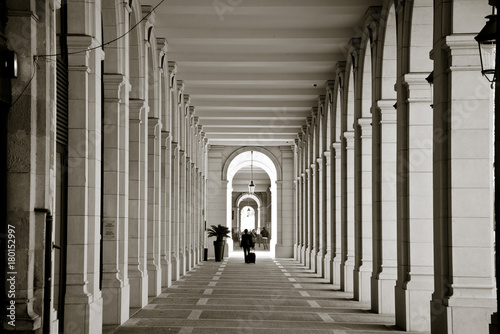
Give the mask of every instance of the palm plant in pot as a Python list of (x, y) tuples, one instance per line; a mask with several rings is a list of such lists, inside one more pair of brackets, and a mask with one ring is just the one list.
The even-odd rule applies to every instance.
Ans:
[(215, 261), (220, 262), (223, 258), (225, 242), (224, 238), (229, 237), (230, 235), (230, 231), (228, 227), (227, 226), (223, 226), (219, 224), (218, 226), (214, 225), (211, 225), (211, 227), (207, 229), (208, 235), (208, 237), (216, 237), (216, 240), (214, 241)]

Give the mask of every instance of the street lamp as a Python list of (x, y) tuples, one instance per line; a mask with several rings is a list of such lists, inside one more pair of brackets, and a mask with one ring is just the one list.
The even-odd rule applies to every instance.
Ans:
[[(478, 43), (480, 55), (481, 65), (481, 70), (482, 74), (486, 77), (489, 82), (494, 82), (495, 80), (496, 49), (496, 14), (492, 13), (494, 14), (486, 16), (488, 20), (485, 25), (479, 33), (475, 38)], [(493, 11), (494, 13), (494, 6)]]

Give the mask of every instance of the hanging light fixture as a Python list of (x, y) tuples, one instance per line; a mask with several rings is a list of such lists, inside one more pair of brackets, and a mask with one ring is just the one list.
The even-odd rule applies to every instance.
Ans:
[(250, 194), (254, 194), (255, 186), (255, 185), (253, 181), (253, 151), (251, 151), (251, 178), (250, 182), (248, 186), (248, 189)]
[(485, 25), (479, 33), (475, 38), (478, 43), (480, 55), (481, 65), (481, 73), (486, 77), (488, 81), (495, 82), (496, 49), (496, 19), (495, 8), (493, 5), (493, 11), (492, 15), (485, 16), (488, 20)]

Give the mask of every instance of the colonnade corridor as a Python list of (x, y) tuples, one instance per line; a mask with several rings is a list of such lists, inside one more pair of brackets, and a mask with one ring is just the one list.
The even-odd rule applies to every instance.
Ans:
[(394, 325), (394, 316), (375, 314), (370, 311), (370, 302), (353, 301), (353, 294), (341, 291), (298, 262), (292, 259), (271, 259), (269, 252), (256, 251), (257, 260), (255, 264), (244, 264), (243, 253), (233, 252), (221, 262), (211, 260), (200, 263), (180, 279), (164, 290), (145, 307), (137, 312), (121, 326), (107, 329), (104, 334), (211, 333), (323, 333), (350, 334), (389, 333), (398, 331)]

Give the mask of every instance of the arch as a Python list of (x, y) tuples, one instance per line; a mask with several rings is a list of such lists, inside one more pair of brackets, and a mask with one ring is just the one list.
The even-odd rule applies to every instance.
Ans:
[(148, 90), (147, 94), (150, 111), (150, 117), (156, 118), (160, 118), (159, 111), (160, 108), (159, 103), (159, 97), (161, 84), (159, 84), (159, 61), (157, 49), (157, 41), (154, 26), (153, 27), (154, 21), (151, 15), (146, 22), (144, 28), (144, 36), (146, 36), (146, 41), (148, 57), (147, 62), (147, 83)]
[(371, 107), (373, 102), (372, 95), (372, 83), (373, 79), (372, 74), (372, 52), (370, 44), (370, 41), (367, 37), (362, 43), (362, 48), (358, 60), (360, 63), (359, 71), (360, 70), (362, 74), (359, 81), (359, 96), (361, 104), (361, 108), (358, 109), (358, 115), (356, 115), (356, 118), (371, 117)]
[(126, 73), (128, 67), (124, 60), (126, 59), (125, 53), (124, 51), (126, 47), (126, 38), (118, 38), (124, 35), (130, 28), (126, 14), (131, 8), (125, 7), (125, 9), (121, 0), (115, 0), (114, 5), (109, 7), (103, 6), (102, 9), (102, 16), (106, 18), (102, 23), (103, 35), (103, 43), (114, 40), (115, 42), (103, 46), (106, 56), (104, 60), (105, 66), (106, 73)]
[(222, 170), (222, 180), (227, 180), (227, 201), (226, 205), (227, 221), (227, 226), (231, 227), (232, 223), (231, 215), (232, 209), (232, 205), (231, 201), (232, 195), (232, 180), (237, 171), (243, 167), (250, 165), (251, 161), (251, 152), (253, 152), (253, 165), (262, 168), (268, 175), (271, 181), (270, 192), (271, 190), (271, 240), (270, 244), (271, 256), (275, 255), (277, 240), (277, 208), (278, 204), (277, 197), (277, 183), (282, 180), (281, 167), (276, 157), (266, 149), (261, 147), (243, 147), (234, 151), (225, 161)]
[[(403, 63), (403, 73), (414, 72), (431, 72), (433, 68), (433, 62), (429, 57), (429, 52), (433, 47), (433, 40), (426, 36), (432, 36), (433, 32), (433, 26), (432, 21), (429, 21), (428, 17), (432, 17), (433, 13), (433, 0), (420, 0), (418, 6), (414, 6), (414, 2), (410, 2), (404, 7), (405, 13), (405, 19), (402, 25), (405, 25), (402, 30), (404, 35), (402, 39), (402, 47), (403, 53), (402, 57)], [(412, 59), (419, 60), (412, 62)], [(420, 37), (425, 35), (425, 38)]]
[(339, 83), (337, 83), (334, 96), (335, 100), (334, 117), (334, 132), (333, 136), (334, 138), (334, 142), (341, 142), (342, 130), (342, 124), (341, 120), (342, 116), (342, 92), (341, 79), (339, 75), (339, 80), (336, 81)]
[[(277, 158), (268, 150), (264, 148), (260, 147), (243, 147), (236, 150), (225, 160), (222, 172), (221, 179), (230, 181), (228, 178), (230, 165), (233, 163), (234, 159), (242, 153), (252, 151), (261, 153), (271, 160), (274, 166), (275, 170), (275, 179), (273, 180), (271, 177), (271, 181), (279, 181), (282, 180), (282, 171), (281, 166)], [(271, 176), (268, 171), (270, 171), (269, 167), (268, 167), (261, 163), (256, 164), (256, 166), (260, 167), (266, 171)], [(255, 155), (254, 158), (254, 163), (258, 163), (255, 160)], [(243, 163), (240, 160), (238, 163), (239, 164)], [(234, 172), (231, 176), (231, 180), (234, 174)], [(242, 167), (241, 165), (238, 166)]]
[(344, 106), (342, 116), (341, 132), (343, 133), (347, 131), (354, 131), (355, 95), (355, 78), (354, 74), (353, 65), (351, 62), (348, 62), (349, 68), (347, 75), (347, 81), (346, 79), (347, 89), (346, 94), (344, 94), (345, 104), (345, 108)]
[[(129, 56), (128, 61), (129, 75), (131, 88), (130, 95), (130, 99), (139, 99), (144, 100), (145, 64), (145, 60), (144, 56), (145, 50), (143, 46), (144, 40), (144, 31), (142, 27), (144, 23), (142, 22), (130, 33), (129, 46)], [(132, 27), (136, 25), (142, 17), (142, 11), (138, 1), (133, 1), (131, 11), (129, 15), (129, 27)]]
[(374, 85), (380, 90), (376, 92), (375, 100), (385, 99), (392, 100), (396, 100), (397, 96), (394, 86), (397, 78), (397, 42), (396, 19), (396, 15), (393, 1), (388, 1), (382, 11), (381, 16), (380, 30), (378, 42), (378, 53), (376, 59), (377, 64), (375, 66), (376, 70), (374, 74), (375, 80)]
[(244, 193), (243, 193), (237, 197), (236, 200), (236, 206), (239, 206), (240, 203), (246, 199), (249, 198), (253, 199), (257, 204), (258, 207), (262, 207), (262, 203), (259, 197), (254, 194)]

